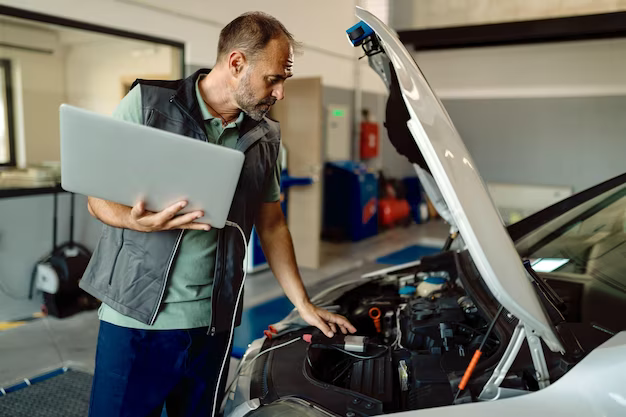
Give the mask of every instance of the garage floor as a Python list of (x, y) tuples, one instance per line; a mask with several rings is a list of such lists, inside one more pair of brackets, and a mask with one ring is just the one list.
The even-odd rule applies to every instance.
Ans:
[[(96, 312), (86, 312), (61, 320), (52, 317), (34, 320), (22, 326), (0, 332), (0, 387), (8, 387), (26, 378), (31, 378), (64, 366), (79, 371), (93, 373), (97, 334), (99, 325)], [(305, 284), (312, 295), (324, 288), (331, 279), (333, 284), (353, 279), (365, 273), (383, 267), (374, 261), (380, 257), (414, 244), (439, 247), (443, 245), (448, 229), (444, 223), (433, 222), (426, 225), (416, 225), (403, 229), (395, 229), (358, 243), (323, 243), (324, 267), (317, 270), (303, 270), (302, 274)], [(273, 301), (284, 294), (269, 270), (248, 276), (243, 308), (248, 309)]]

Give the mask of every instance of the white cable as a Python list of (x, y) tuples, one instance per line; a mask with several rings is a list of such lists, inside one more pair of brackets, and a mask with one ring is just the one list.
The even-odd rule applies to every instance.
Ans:
[[(237, 228), (241, 235), (244, 247), (245, 255), (244, 253), (243, 277), (238, 294), (233, 314), (232, 322), (230, 328), (230, 334), (227, 349), (231, 345), (234, 332), (234, 326), (236, 319), (241, 296), (247, 275), (245, 260), (247, 256), (248, 243), (243, 230), (237, 223), (227, 220), (225, 224), (228, 226)], [(212, 416), (216, 416), (220, 382), (223, 375), (226, 363), (230, 355), (229, 356), (226, 351), (219, 373), (216, 386), (213, 405)]]
[(404, 349), (404, 348), (401, 343), (401, 339), (402, 335), (400, 324), (400, 317), (401, 307), (399, 307), (396, 312), (396, 324), (397, 336), (396, 340), (393, 345), (398, 347), (400, 349)]
[(267, 349), (264, 351), (257, 354), (253, 359), (248, 362), (246, 366), (248, 366), (261, 356), (271, 351), (284, 347), (293, 343), (297, 341), (302, 340), (299, 336), (289, 341), (272, 347)]

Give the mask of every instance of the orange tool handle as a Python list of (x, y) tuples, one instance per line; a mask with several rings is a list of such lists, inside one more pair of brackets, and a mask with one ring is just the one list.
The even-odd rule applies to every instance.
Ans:
[(462, 379), (458, 387), (460, 391), (464, 390), (482, 354), (481, 350), (477, 350), (474, 354), (472, 359), (466, 370)]
[(374, 319), (374, 323), (377, 333), (381, 333), (382, 329), (381, 328), (380, 320), (378, 319)]
[(369, 311), (369, 315), (372, 319), (374, 323), (377, 333), (381, 333), (381, 327), (380, 322), (381, 312), (379, 308), (377, 307), (372, 307)]

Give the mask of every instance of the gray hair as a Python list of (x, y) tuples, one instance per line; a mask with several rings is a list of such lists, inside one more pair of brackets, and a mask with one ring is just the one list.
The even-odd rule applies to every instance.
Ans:
[(249, 60), (254, 60), (267, 45), (272, 40), (280, 37), (284, 35), (294, 50), (299, 49), (300, 45), (282, 23), (272, 16), (262, 12), (249, 12), (243, 14), (232, 21), (221, 30), (219, 38), (217, 56), (217, 61), (219, 62), (226, 58), (229, 53), (236, 49), (241, 50)]

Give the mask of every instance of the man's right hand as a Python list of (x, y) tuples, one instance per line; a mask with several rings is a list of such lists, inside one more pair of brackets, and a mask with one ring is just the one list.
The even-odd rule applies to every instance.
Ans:
[(145, 210), (145, 203), (141, 200), (131, 209), (129, 222), (132, 229), (143, 232), (153, 232), (177, 229), (185, 229), (209, 231), (211, 227), (207, 224), (194, 222), (205, 214), (201, 211), (196, 211), (178, 215), (179, 212), (186, 207), (187, 202), (183, 201), (177, 203), (157, 213)]

